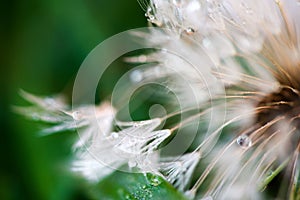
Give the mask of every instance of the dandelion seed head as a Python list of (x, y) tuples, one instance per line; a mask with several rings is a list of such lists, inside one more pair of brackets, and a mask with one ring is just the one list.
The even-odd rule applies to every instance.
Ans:
[(265, 109), (257, 114), (257, 122), (263, 125), (268, 122), (279, 116), (286, 116), (286, 118), (290, 120), (292, 124), (298, 128), (300, 127), (299, 120), (297, 117), (299, 115), (300, 111), (300, 100), (299, 91), (296, 90), (292, 88), (291, 88), (286, 87), (282, 88), (277, 92), (272, 93), (266, 96), (258, 103), (257, 107), (270, 107)]
[[(123, 122), (117, 120), (113, 123), (117, 110), (106, 102), (96, 106), (92, 105), (77, 106), (72, 109), (57, 98), (38, 97), (25, 93), (21, 95), (35, 106), (18, 110), (33, 119), (49, 122), (55, 125), (43, 131), (50, 133), (66, 130), (81, 129), (80, 138), (74, 145), (75, 158), (71, 169), (90, 180), (97, 181), (121, 166), (127, 165), (129, 169), (138, 169), (142, 172), (151, 172), (161, 175), (181, 191), (186, 192), (187, 196), (205, 199), (262, 199), (263, 195), (256, 188), (266, 180), (267, 172), (276, 167), (281, 167), (282, 163), (288, 163), (286, 169), (280, 169), (285, 173), (291, 187), (285, 193), (293, 194), (293, 185), (299, 170), (298, 166), (300, 121), (300, 14), (299, 0), (267, 0), (263, 1), (257, 0), (250, 1), (240, 0), (150, 0), (145, 16), (151, 25), (165, 29), (152, 29), (149, 33), (135, 32), (136, 37), (146, 38), (145, 43), (162, 50), (139, 56), (128, 58), (127, 62), (140, 63), (155, 63), (149, 66), (133, 70), (128, 77), (132, 84), (141, 85), (148, 82), (166, 83), (168, 89), (175, 94), (184, 109), (191, 109), (183, 112), (187, 118), (175, 124), (173, 129), (163, 127), (159, 130), (162, 121), (161, 117), (148, 120)], [(205, 125), (210, 118), (214, 123), (207, 132), (200, 130), (199, 144), (192, 152), (172, 157), (166, 157), (159, 152), (160, 145), (180, 127), (189, 125), (196, 120)], [(201, 158), (208, 162), (201, 174), (193, 174)], [(199, 176), (193, 185), (189, 186), (194, 176)], [(188, 115), (198, 109), (202, 112)], [(210, 116), (206, 115), (209, 111), (214, 114)], [(227, 115), (222, 115), (225, 108)], [(224, 132), (226, 137), (220, 137)], [(172, 49), (179, 50), (172, 53)], [(169, 114), (164, 113), (167, 119)], [(154, 186), (159, 184), (153, 181)]]

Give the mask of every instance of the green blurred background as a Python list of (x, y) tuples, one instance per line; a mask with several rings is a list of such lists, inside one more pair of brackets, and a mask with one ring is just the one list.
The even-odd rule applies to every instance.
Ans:
[[(11, 105), (27, 105), (18, 94), (20, 88), (38, 95), (47, 95), (62, 92), (70, 95), (73, 80), (80, 65), (89, 52), (98, 44), (110, 36), (122, 31), (138, 27), (147, 26), (143, 11), (136, 0), (112, 0), (108, 1), (100, 0), (44, 0), (38, 1), (4, 0), (1, 4), (1, 72), (1, 96), (0, 100), (1, 126), (1, 158), (0, 185), (0, 199), (89, 199), (89, 186), (81, 179), (71, 175), (66, 167), (71, 155), (71, 147), (74, 140), (68, 132), (45, 137), (38, 137), (37, 132), (41, 129), (41, 124), (32, 122), (12, 112)], [(108, 94), (111, 88), (110, 79), (115, 77), (108, 77), (102, 88)], [(121, 74), (124, 69), (120, 66), (113, 74)]]

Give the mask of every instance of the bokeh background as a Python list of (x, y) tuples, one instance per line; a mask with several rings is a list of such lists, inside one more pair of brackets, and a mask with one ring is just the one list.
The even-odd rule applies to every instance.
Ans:
[[(1, 92), (0, 100), (1, 142), (0, 199), (37, 199), (41, 200), (48, 199), (91, 199), (89, 188), (85, 181), (69, 173), (66, 167), (71, 157), (71, 147), (75, 138), (66, 132), (45, 137), (38, 137), (38, 131), (42, 128), (42, 124), (30, 121), (12, 111), (12, 105), (27, 105), (18, 94), (20, 89), (39, 95), (46, 95), (60, 93), (71, 94), (73, 80), (80, 65), (91, 50), (102, 41), (111, 36), (122, 31), (147, 25), (143, 11), (136, 0), (112, 0), (108, 1), (102, 0), (43, 0), (39, 1), (29, 0), (25, 1), (17, 0), (3, 0), (0, 7), (1, 23), (1, 65), (0, 74)], [(103, 82), (101, 95), (108, 95), (112, 87), (111, 80), (117, 80), (119, 75), (125, 70), (121, 63), (116, 63), (117, 67), (113, 69)]]

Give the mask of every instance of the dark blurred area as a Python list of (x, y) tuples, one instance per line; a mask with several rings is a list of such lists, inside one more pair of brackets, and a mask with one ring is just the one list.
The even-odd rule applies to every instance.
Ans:
[[(90, 199), (89, 195), (88, 186), (83, 180), (70, 174), (66, 166), (72, 155), (71, 149), (74, 138), (68, 133), (61, 133), (45, 137), (39, 137), (37, 133), (42, 128), (41, 124), (32, 122), (12, 112), (12, 105), (27, 105), (18, 94), (20, 89), (39, 95), (47, 95), (59, 93), (70, 95), (72, 90), (72, 84), (81, 63), (91, 50), (102, 41), (115, 34), (130, 29), (145, 26), (146, 22), (143, 11), (136, 0), (113, 0), (109, 1), (99, 0), (46, 0), (38, 1), (4, 0), (1, 4), (1, 67), (0, 71), (1, 77), (0, 81), (1, 85), (0, 111), (1, 115), (1, 160), (0, 183), (0, 199), (40, 199)], [(109, 77), (103, 85), (103, 92), (109, 94), (110, 87)], [(121, 73), (123, 69), (119, 67), (111, 75)]]

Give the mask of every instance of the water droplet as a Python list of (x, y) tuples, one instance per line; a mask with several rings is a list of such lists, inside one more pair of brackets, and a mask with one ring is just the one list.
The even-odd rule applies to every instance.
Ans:
[(156, 22), (155, 21), (155, 16), (153, 14), (153, 10), (150, 8), (148, 8), (146, 14), (145, 12), (145, 17), (149, 18), (147, 20), (152, 23)]
[(267, 174), (267, 178), (268, 177), (272, 176), (274, 172), (272, 170), (268, 170), (270, 171), (267, 171), (266, 176)]
[(252, 144), (252, 142), (250, 138), (246, 135), (242, 135), (238, 137), (236, 141), (237, 141), (238, 145), (242, 147), (243, 148), (247, 148), (251, 146)]
[(154, 22), (155, 18), (152, 14), (148, 14), (147, 18), (148, 16), (148, 21), (152, 23)]
[(137, 166), (137, 163), (134, 161), (129, 161), (128, 164), (129, 167), (132, 168)]
[(155, 178), (152, 178), (150, 184), (154, 186), (159, 186), (157, 185), (161, 184), (161, 182), (157, 177), (153, 177)]
[(131, 81), (136, 83), (142, 81), (143, 77), (143, 75), (141, 71), (139, 70), (134, 70), (130, 75), (130, 79)]
[(145, 17), (147, 17), (151, 14), (152, 10), (151, 7), (148, 7), (148, 8), (145, 14)]
[(160, 49), (161, 53), (168, 53), (168, 50), (166, 48), (162, 48)]
[(72, 114), (73, 119), (76, 120), (80, 120), (82, 117), (82, 113), (79, 111), (74, 111)]
[(113, 139), (117, 139), (119, 136), (119, 134), (115, 132), (114, 131), (111, 135), (111, 136)]
[(186, 29), (185, 32), (189, 35), (191, 35), (195, 33), (195, 30), (192, 28), (190, 27)]
[(186, 173), (187, 172), (187, 168), (186, 167), (182, 167), (181, 171), (183, 172), (181, 173)]
[(188, 197), (190, 199), (194, 199), (195, 195), (195, 194), (194, 190), (191, 190), (187, 191), (184, 193), (186, 197)]

